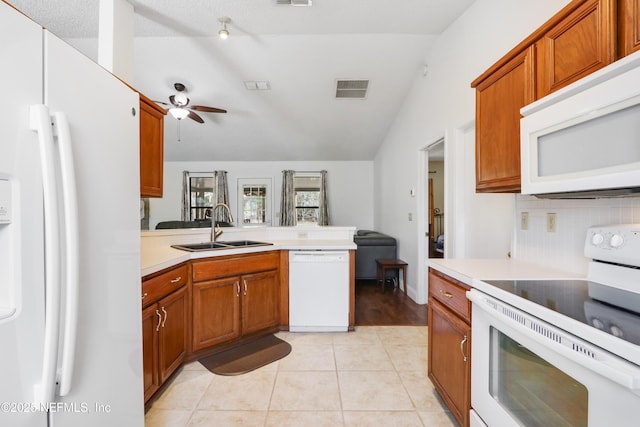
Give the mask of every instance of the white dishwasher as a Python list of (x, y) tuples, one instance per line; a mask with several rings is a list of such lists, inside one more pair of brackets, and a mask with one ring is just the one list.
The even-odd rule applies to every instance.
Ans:
[(350, 267), (348, 251), (289, 251), (289, 329), (293, 332), (320, 332), (347, 331), (349, 324), (349, 303)]

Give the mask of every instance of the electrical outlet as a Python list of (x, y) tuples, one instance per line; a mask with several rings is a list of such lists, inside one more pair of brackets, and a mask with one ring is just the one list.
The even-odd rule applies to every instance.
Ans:
[(521, 212), (521, 219), (520, 226), (521, 230), (528, 230), (529, 226), (529, 213), (527, 212)]
[(412, 212), (408, 213), (408, 221), (412, 221), (413, 219), (412, 213), (410, 213)]
[(547, 232), (556, 232), (557, 224), (557, 217), (556, 213), (547, 213)]

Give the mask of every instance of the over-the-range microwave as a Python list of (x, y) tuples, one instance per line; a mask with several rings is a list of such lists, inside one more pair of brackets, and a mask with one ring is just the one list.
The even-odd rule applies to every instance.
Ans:
[(636, 52), (576, 82), (521, 109), (521, 194), (531, 194), (541, 197), (576, 198), (608, 197), (627, 195), (640, 195), (640, 52)]

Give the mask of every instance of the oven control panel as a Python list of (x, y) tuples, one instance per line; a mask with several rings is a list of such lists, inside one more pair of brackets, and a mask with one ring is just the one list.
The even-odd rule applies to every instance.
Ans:
[(586, 256), (595, 260), (605, 261), (640, 267), (640, 224), (623, 224), (619, 225), (596, 226), (588, 228), (585, 244), (584, 252)]

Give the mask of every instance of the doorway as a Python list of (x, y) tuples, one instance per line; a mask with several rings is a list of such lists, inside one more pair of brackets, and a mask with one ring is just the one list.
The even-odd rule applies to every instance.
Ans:
[[(445, 220), (445, 206), (447, 206), (445, 170), (445, 149), (447, 145), (445, 137), (440, 137), (429, 143), (418, 151), (419, 160), (417, 202), (417, 233), (418, 261), (421, 265), (431, 256), (446, 257), (448, 251), (445, 236), (449, 220)], [(419, 268), (417, 272), (417, 284), (416, 301), (420, 304), (427, 304), (428, 295), (427, 268)]]
[(427, 210), (428, 214), (427, 222), (428, 226), (427, 234), (428, 258), (443, 258), (445, 241), (444, 236), (444, 181), (445, 173), (444, 150), (444, 141), (441, 140), (428, 148), (428, 163), (427, 167), (428, 175), (428, 206)]

